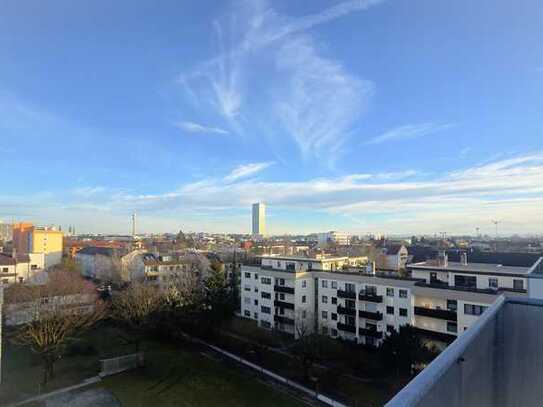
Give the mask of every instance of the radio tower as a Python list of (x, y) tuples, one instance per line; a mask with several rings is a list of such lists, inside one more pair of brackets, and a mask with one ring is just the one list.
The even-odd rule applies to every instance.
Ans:
[(136, 236), (137, 220), (137, 216), (135, 211), (132, 215), (131, 220), (132, 218), (132, 237), (134, 237)]
[(496, 239), (497, 237), (498, 239), (498, 226), (500, 222), (501, 224), (501, 221), (497, 220), (493, 220), (491, 221), (495, 226)]

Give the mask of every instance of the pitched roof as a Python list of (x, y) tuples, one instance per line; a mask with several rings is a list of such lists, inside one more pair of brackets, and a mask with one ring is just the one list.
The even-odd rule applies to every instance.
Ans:
[(90, 247), (90, 246), (84, 248), (77, 252), (76, 256), (79, 255), (101, 255), (111, 257), (115, 255), (116, 254), (116, 250), (112, 248), (106, 247)]

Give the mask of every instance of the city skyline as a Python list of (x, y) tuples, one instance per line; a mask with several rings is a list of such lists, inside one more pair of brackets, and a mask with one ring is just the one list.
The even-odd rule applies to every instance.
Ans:
[(38, 224), (74, 225), (79, 233), (130, 233), (130, 214), (138, 213), (138, 232), (174, 232), (178, 230), (242, 233), (251, 232), (251, 203), (267, 202), (268, 234), (322, 232), (333, 229), (354, 234), (380, 233), (391, 234), (475, 234), (476, 229), (493, 237), (497, 219), (500, 235), (540, 233), (543, 222), (543, 143), (541, 117), (543, 109), (543, 78), (542, 9), (536, 0), (521, 3), (464, 0), (444, 5), (429, 1), (316, 1), (308, 4), (283, 1), (178, 3), (165, 1), (157, 8), (121, 1), (109, 4), (98, 2), (84, 6), (58, 0), (41, 7), (6, 1), (0, 19), (0, 167), (6, 175), (0, 195), (0, 220), (32, 221)]

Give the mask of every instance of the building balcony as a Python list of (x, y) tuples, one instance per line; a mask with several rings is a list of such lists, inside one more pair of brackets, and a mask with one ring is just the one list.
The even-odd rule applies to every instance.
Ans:
[(337, 322), (337, 329), (341, 331), (349, 332), (355, 334), (356, 334), (356, 327), (353, 325), (351, 325)]
[(367, 293), (363, 291), (362, 290), (359, 294), (359, 299), (360, 301), (364, 301), (376, 303), (380, 303), (384, 300), (382, 296), (371, 293)]
[(540, 350), (543, 342), (543, 301), (523, 298), (501, 297), (474, 322), (467, 331), (463, 333), (388, 403), (385, 407), (424, 407), (428, 406), (457, 407), (497, 406), (502, 407), (527, 406), (540, 406), (543, 384), (543, 376), (540, 369), (543, 364), (543, 354)]
[(367, 336), (372, 337), (377, 339), (381, 339), (383, 335), (383, 332), (377, 331), (373, 329), (363, 328), (359, 328), (358, 333), (362, 336)]
[(282, 301), (275, 300), (274, 302), (274, 306), (277, 307), (288, 309), (294, 309), (294, 304), (290, 303), (289, 303)]
[(374, 312), (359, 310), (358, 313), (359, 317), (362, 318), (378, 321), (381, 321), (383, 318), (383, 314), (379, 312)]
[(294, 294), (295, 293), (295, 289), (293, 287), (281, 286), (275, 285), (274, 288), (275, 292), (290, 294)]
[(356, 314), (356, 309), (354, 308), (348, 307), (344, 307), (340, 305), (337, 308), (337, 313), (341, 315), (346, 315), (355, 316)]
[(337, 290), (337, 296), (338, 298), (351, 299), (355, 299), (356, 297), (356, 293), (353, 291), (351, 291)]
[(278, 315), (274, 315), (274, 321), (278, 323), (290, 325), (294, 325), (295, 322), (294, 319)]
[(457, 321), (457, 314), (455, 311), (440, 309), (434, 309), (423, 307), (415, 306), (414, 311), (415, 315), (434, 318), (439, 319), (450, 321)]

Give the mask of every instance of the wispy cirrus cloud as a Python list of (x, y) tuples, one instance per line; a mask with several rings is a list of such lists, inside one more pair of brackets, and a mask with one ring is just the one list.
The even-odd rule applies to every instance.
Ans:
[(252, 163), (240, 165), (236, 167), (233, 171), (224, 178), (224, 182), (231, 182), (254, 175), (262, 171), (275, 163), (271, 162), (261, 162), (259, 163)]
[(440, 123), (425, 122), (427, 123), (403, 125), (393, 128), (365, 142), (365, 144), (378, 144), (390, 141), (405, 140), (415, 139), (424, 136), (437, 133), (448, 130), (455, 126), (453, 123), (446, 123), (438, 124)]
[(351, 13), (365, 10), (381, 2), (380, 0), (359, 0), (343, 2), (318, 13), (295, 18), (277, 13), (268, 1), (244, 2), (233, 8), (231, 13), (217, 20), (214, 25), (218, 44), (218, 55), (200, 64), (193, 70), (178, 76), (178, 82), (182, 85), (188, 100), (195, 105), (208, 104), (216, 114), (228, 121), (230, 128), (237, 134), (246, 138), (258, 137), (268, 143), (279, 160), (282, 155), (279, 150), (289, 143), (294, 143), (304, 158), (317, 157), (329, 165), (341, 154), (343, 145), (347, 142), (358, 119), (362, 117), (373, 94), (375, 85), (369, 80), (360, 78), (353, 74), (339, 61), (331, 58), (325, 54), (310, 31), (314, 27)]
[(230, 133), (223, 129), (217, 127), (207, 126), (202, 125), (194, 122), (189, 121), (175, 122), (175, 126), (187, 132), (194, 133), (204, 133), (215, 134), (226, 135)]

